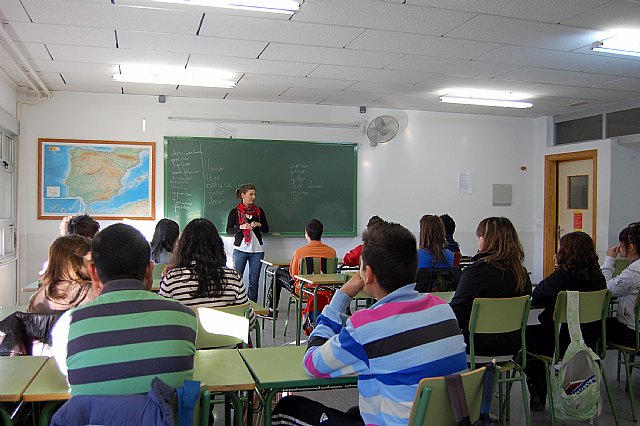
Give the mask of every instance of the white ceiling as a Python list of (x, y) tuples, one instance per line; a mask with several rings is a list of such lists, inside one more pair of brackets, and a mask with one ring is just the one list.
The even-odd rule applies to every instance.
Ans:
[[(640, 0), (306, 0), (294, 17), (193, 6), (177, 6), (145, 0), (1, 0), (0, 19), (50, 90), (179, 96), (374, 107), (533, 117), (566, 114), (625, 101), (640, 102), (640, 60), (593, 53), (587, 46), (616, 29), (640, 29)], [(132, 63), (156, 64), (227, 69), (238, 73), (238, 84), (232, 89), (162, 86), (113, 82), (111, 77), (119, 65)], [(441, 104), (437, 99), (444, 89), (454, 87), (516, 91), (530, 94), (535, 107), (525, 110)], [(28, 85), (0, 45), (0, 67), (20, 88)]]

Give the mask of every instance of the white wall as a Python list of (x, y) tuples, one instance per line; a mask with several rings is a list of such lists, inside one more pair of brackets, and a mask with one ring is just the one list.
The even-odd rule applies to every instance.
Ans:
[(611, 148), (612, 163), (610, 187), (610, 196), (611, 202), (610, 209), (608, 246), (618, 244), (618, 235), (620, 230), (627, 226), (630, 222), (640, 221), (640, 192), (637, 187), (640, 182), (640, 143), (624, 144), (612, 143)]
[[(8, 131), (13, 134), (17, 134), (19, 130), (16, 115), (16, 104), (17, 96), (15, 87), (0, 70), (0, 128), (3, 131)], [(0, 306), (14, 305), (16, 299), (16, 288), (17, 260), (13, 259), (0, 264)]]
[[(372, 214), (398, 222), (418, 234), (418, 220), (425, 213), (449, 213), (458, 223), (457, 237), (470, 252), (475, 252), (475, 228), (479, 220), (490, 215), (509, 216), (518, 228), (527, 254), (527, 268), (532, 268), (534, 247), (534, 191), (535, 129), (532, 119), (408, 111), (409, 123), (406, 131), (391, 142), (373, 149), (362, 143), (358, 155), (358, 227), (362, 228)], [(100, 94), (56, 93), (53, 101), (43, 104), (25, 106), (22, 118), (22, 140), (20, 156), (19, 213), (22, 223), (20, 230), (21, 245), (20, 282), (33, 282), (47, 254), (47, 247), (57, 235), (58, 221), (37, 220), (37, 141), (38, 137), (143, 141), (157, 142), (156, 181), (157, 218), (163, 214), (163, 137), (171, 135), (214, 136), (216, 126), (212, 123), (168, 122), (168, 115), (246, 119), (328, 122), (358, 122), (362, 117), (356, 108), (308, 105), (178, 98), (167, 98), (166, 104), (159, 104), (156, 97)], [(357, 131), (332, 129), (229, 124), (237, 129), (237, 137), (250, 138), (363, 142), (363, 136)], [(266, 239), (267, 256), (286, 257), (304, 241), (300, 238), (273, 238)], [(513, 205), (508, 207), (491, 207), (491, 183), (509, 183), (513, 185)], [(458, 195), (457, 178), (460, 171), (472, 173), (473, 195)], [(340, 255), (360, 242), (357, 238), (327, 238), (326, 242), (335, 247)], [(155, 224), (139, 220), (135, 225), (150, 238)], [(146, 118), (148, 132), (142, 133), (142, 118)], [(373, 117), (384, 111), (369, 110), (368, 116)], [(521, 164), (528, 166), (526, 171), (520, 171)], [(103, 227), (110, 223), (102, 220)]]

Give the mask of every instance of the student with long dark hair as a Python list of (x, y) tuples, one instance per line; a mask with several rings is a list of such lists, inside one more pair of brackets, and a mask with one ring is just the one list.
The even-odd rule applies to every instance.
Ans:
[[(526, 270), (522, 264), (524, 257), (524, 252), (516, 231), (510, 220), (504, 217), (490, 217), (481, 221), (475, 231), (478, 238), (478, 254), (473, 257), (474, 263), (463, 270), (461, 278), (455, 294), (450, 304), (456, 315), (460, 327), (468, 342), (468, 327), (474, 298), (507, 298), (525, 295), (531, 295), (532, 286)], [(483, 334), (475, 337), (475, 355), (515, 355), (520, 347), (520, 331), (510, 333), (498, 334)]]
[(245, 268), (249, 264), (249, 297), (252, 301), (257, 302), (258, 296), (258, 288), (261, 265), (260, 260), (264, 258), (262, 234), (270, 230), (264, 210), (255, 204), (256, 194), (256, 188), (253, 184), (247, 183), (237, 188), (235, 194), (241, 202), (229, 212), (226, 230), (227, 235), (234, 236), (234, 243), (233, 260), (234, 268), (242, 278)]
[(449, 250), (445, 248), (446, 241), (444, 224), (440, 217), (433, 215), (424, 215), (420, 220), (420, 235), (418, 243), (418, 268), (445, 268), (454, 266), (454, 254)]
[(157, 264), (169, 264), (173, 255), (173, 248), (179, 235), (179, 225), (174, 221), (170, 219), (161, 219), (156, 225), (153, 237), (150, 245), (151, 247), (151, 259)]
[[(527, 350), (536, 353), (552, 356), (555, 348), (553, 317), (557, 295), (562, 291), (598, 291), (606, 288), (606, 281), (599, 267), (598, 258), (593, 241), (589, 235), (583, 232), (573, 232), (565, 235), (560, 239), (559, 249), (555, 257), (555, 271), (539, 283), (533, 291), (532, 300), (532, 305), (544, 307), (544, 311), (537, 316), (541, 324), (528, 326), (526, 331), (527, 345)], [(543, 363), (532, 358), (527, 364), (527, 372), (530, 395), (530, 408), (534, 411), (544, 411), (547, 390)], [(594, 348), (601, 334), (601, 326), (599, 320), (597, 323), (582, 325), (581, 328), (583, 337), (587, 345)], [(565, 351), (570, 339), (567, 331), (563, 330), (561, 334), (561, 353)]]
[[(159, 294), (163, 296), (173, 298), (190, 307), (219, 307), (239, 305), (248, 303), (247, 295), (237, 271), (226, 267), (226, 256), (222, 240), (214, 224), (206, 218), (192, 220), (184, 229), (178, 240), (172, 262), (172, 267), (161, 281)], [(252, 326), (256, 316), (251, 312), (250, 322)]]

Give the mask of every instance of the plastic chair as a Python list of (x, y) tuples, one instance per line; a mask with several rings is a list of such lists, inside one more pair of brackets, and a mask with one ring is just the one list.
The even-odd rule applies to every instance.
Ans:
[[(238, 305), (212, 308), (213, 309), (235, 315), (244, 317), (250, 321), (251, 317), (252, 309), (250, 303)], [(249, 325), (249, 333), (255, 330), (255, 347), (261, 347), (261, 333), (257, 318), (254, 322), (253, 326)]]
[(626, 389), (628, 393), (631, 406), (633, 423), (637, 421), (637, 416), (632, 384), (631, 375), (633, 368), (640, 368), (640, 360), (636, 360), (635, 357), (640, 355), (640, 294), (636, 297), (635, 312), (635, 347), (623, 345), (623, 344), (609, 340), (607, 344), (609, 348), (614, 349), (618, 351), (617, 366), (617, 380), (620, 381), (620, 375), (621, 365), (624, 365), (626, 376)]
[(233, 348), (248, 342), (249, 326), (249, 320), (244, 317), (244, 311), (240, 314), (235, 314), (221, 311), (216, 308), (196, 308), (197, 326), (195, 345), (196, 349)]
[[(411, 410), (408, 426), (430, 426), (434, 425), (443, 426), (454, 426), (456, 425), (444, 378), (442, 377), (427, 378), (423, 379), (419, 382), (418, 389)], [(486, 369), (486, 366), (472, 371), (461, 374), (464, 389), (469, 411), (470, 420), (472, 424), (479, 419), (480, 415), (483, 391), (483, 380)]]
[[(619, 421), (608, 383), (604, 363), (606, 352), (607, 343), (606, 338), (606, 319), (610, 298), (610, 294), (608, 290), (599, 290), (601, 291), (579, 292), (579, 320), (580, 324), (590, 323), (597, 321), (601, 321), (602, 337), (595, 352), (601, 358), (600, 367), (608, 398), (616, 425), (618, 425)], [(554, 313), (554, 329), (555, 349), (554, 354), (556, 362), (561, 361), (560, 350), (560, 332), (562, 324), (567, 324), (567, 318), (566, 313), (567, 297), (566, 292), (562, 291), (557, 295)], [(547, 387), (547, 394), (551, 415), (552, 425), (555, 425), (555, 413), (550, 386), (550, 378), (549, 367), (553, 361), (553, 357), (527, 352), (528, 355), (545, 362), (545, 368)]]
[[(301, 259), (300, 264), (300, 275), (337, 273), (338, 262), (338, 258), (325, 258), (321, 257), (317, 258), (311, 257), (306, 257)], [(286, 331), (287, 331), (291, 305), (295, 303), (296, 311), (296, 330), (299, 336), (301, 329), (301, 319), (297, 313), (302, 311), (301, 306), (305, 299), (304, 295), (300, 294), (296, 294), (295, 288), (291, 289), (287, 306), (287, 315), (285, 321), (283, 335), (286, 336)]]
[[(519, 381), (521, 385), (526, 424), (530, 426), (530, 417), (527, 393), (526, 377), (524, 371), (526, 364), (526, 344), (525, 333), (531, 301), (529, 295), (511, 298), (474, 298), (469, 325), (469, 347), (470, 351), (468, 357), (471, 369), (475, 369), (476, 363), (485, 363), (493, 359), (497, 361), (496, 370), (496, 381), (498, 385), (499, 417), (501, 422), (503, 418), (503, 412), (506, 412), (506, 420), (509, 421), (510, 409), (510, 392), (513, 382)], [(515, 360), (510, 356), (500, 356), (480, 357), (475, 355), (475, 348), (474, 335), (479, 334), (493, 334), (514, 332), (520, 329), (521, 339), (520, 352)], [(503, 384), (507, 384), (506, 395), (503, 394)]]
[(162, 277), (162, 272), (167, 265), (168, 264), (158, 263), (154, 265), (153, 272), (153, 278), (154, 280), (163, 278)]

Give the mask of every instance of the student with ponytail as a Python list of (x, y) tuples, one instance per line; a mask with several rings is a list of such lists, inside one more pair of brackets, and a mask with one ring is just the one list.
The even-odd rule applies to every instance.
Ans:
[(264, 258), (262, 235), (270, 230), (264, 210), (255, 204), (256, 194), (256, 187), (252, 184), (246, 183), (236, 189), (236, 197), (241, 200), (239, 204), (229, 212), (226, 230), (227, 234), (235, 237), (234, 244), (233, 258), (234, 268), (242, 278), (247, 262), (249, 266), (249, 283), (248, 296), (252, 301), (257, 302), (258, 294), (258, 284), (261, 267), (260, 260)]

